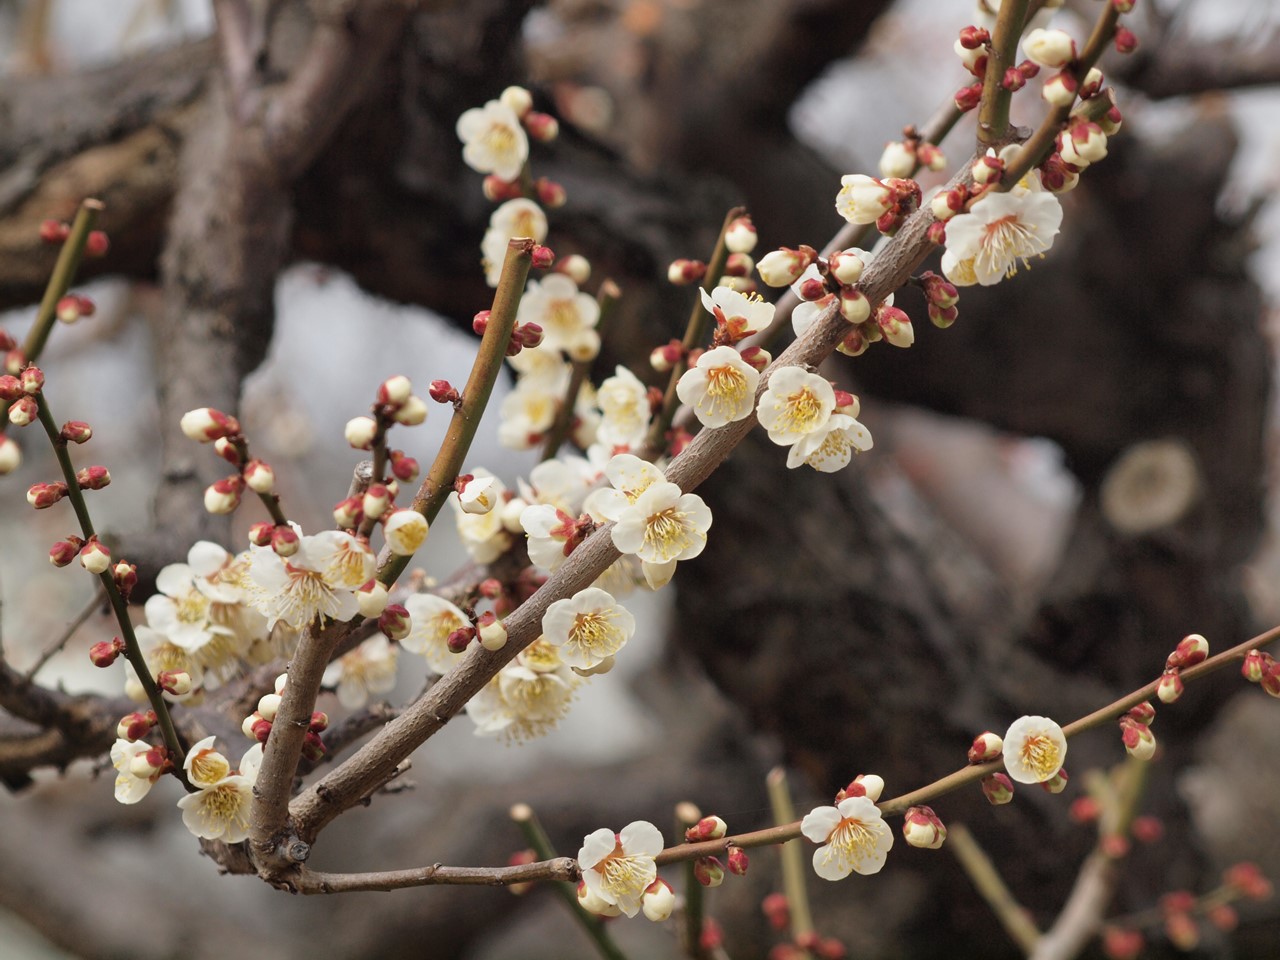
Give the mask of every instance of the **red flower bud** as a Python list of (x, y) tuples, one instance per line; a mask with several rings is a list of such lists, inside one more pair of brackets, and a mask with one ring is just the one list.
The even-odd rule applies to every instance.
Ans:
[(93, 230), (87, 235), (84, 251), (86, 255), (92, 258), (97, 258), (105, 256), (109, 249), (110, 244), (108, 236), (104, 231), (98, 230)]
[(107, 667), (113, 664), (120, 654), (127, 648), (121, 638), (116, 637), (110, 642), (102, 641), (92, 645), (89, 652), (90, 659), (97, 667)]
[(80, 489), (95, 490), (101, 489), (110, 484), (110, 474), (105, 466), (95, 465), (80, 469), (76, 475), (77, 483)]
[(62, 426), (59, 434), (60, 438), (69, 442), (80, 444), (88, 441), (92, 436), (92, 429), (88, 423), (81, 421), (69, 421)]
[(473, 318), (473, 331), (478, 335), (483, 336), (487, 327), (491, 313), (489, 310), (483, 310), (476, 313)]
[(66, 240), (70, 232), (70, 224), (53, 219), (46, 219), (41, 222), (39, 229), (39, 234), (41, 241), (50, 244), (60, 244)]
[(550, 248), (543, 245), (536, 245), (532, 252), (532, 260), (531, 264), (533, 268), (544, 270), (551, 268), (555, 260), (555, 254)]

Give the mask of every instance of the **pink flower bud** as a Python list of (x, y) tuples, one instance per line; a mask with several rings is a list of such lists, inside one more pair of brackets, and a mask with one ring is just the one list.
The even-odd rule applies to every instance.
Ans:
[(70, 324), (75, 322), (87, 314), (83, 311), (84, 298), (74, 295), (65, 295), (57, 301), (55, 308), (55, 315), (60, 322)]
[(162, 671), (156, 675), (156, 684), (164, 692), (176, 697), (184, 697), (194, 689), (191, 675), (185, 671)]
[(1117, 52), (1121, 54), (1128, 54), (1133, 52), (1138, 49), (1139, 44), (1138, 39), (1132, 31), (1122, 26), (1117, 26), (1114, 36), (1114, 45)]
[(28, 395), (34, 396), (39, 394), (43, 389), (45, 378), (41, 369), (35, 366), (29, 366), (21, 372), (19, 379), (22, 390)]
[(556, 119), (548, 114), (530, 110), (520, 119), (524, 126), (529, 136), (533, 139), (540, 142), (550, 142), (558, 136), (558, 123)]
[(670, 283), (680, 286), (687, 285), (700, 281), (706, 275), (706, 265), (703, 261), (680, 258), (672, 262), (668, 268), (667, 278)]
[(913, 806), (906, 811), (902, 828), (903, 836), (907, 843), (912, 846), (925, 849), (937, 849), (941, 847), (946, 838), (947, 832), (942, 822), (929, 806)]
[(502, 649), (506, 645), (508, 637), (506, 629), (502, 622), (491, 612), (483, 613), (477, 622), (477, 632), (481, 645), (487, 650), (494, 651)]
[(1135, 839), (1144, 844), (1153, 844), (1159, 842), (1164, 834), (1164, 827), (1162, 821), (1155, 816), (1145, 815), (1136, 817), (1131, 826), (1131, 833)]
[(1054, 775), (1047, 780), (1040, 782), (1040, 786), (1047, 792), (1054, 794), (1061, 793), (1066, 787), (1069, 780), (1069, 776), (1065, 768), (1061, 768)]
[(513, 336), (523, 347), (534, 348), (541, 344), (544, 334), (542, 326), (533, 322), (529, 322), (517, 326), (513, 331)]
[(532, 259), (531, 264), (532, 268), (543, 270), (550, 269), (554, 263), (555, 259), (555, 255), (551, 248), (541, 245), (536, 245), (532, 252)]
[(418, 425), (425, 421), (427, 414), (427, 408), (425, 403), (418, 395), (412, 395), (393, 413), (393, 418), (399, 425), (412, 426)]
[(966, 49), (974, 50), (986, 45), (990, 42), (990, 34), (988, 30), (974, 25), (963, 27), (959, 33), (959, 42)]
[(218, 481), (206, 488), (203, 504), (207, 512), (217, 515), (229, 514), (238, 507), (244, 486), (244, 480), (238, 473)]
[(86, 490), (97, 490), (109, 485), (111, 479), (109, 472), (105, 466), (96, 465), (83, 468), (77, 472), (76, 477), (79, 488)]
[(1156, 748), (1156, 741), (1148, 726), (1137, 722), (1129, 718), (1122, 718), (1120, 722), (1123, 743), (1127, 752), (1136, 759), (1144, 761), (1150, 760), (1154, 755)]
[(53, 219), (46, 219), (41, 222), (39, 229), (39, 235), (42, 242), (50, 244), (62, 244), (70, 234), (70, 224)]
[(1166, 669), (1183, 668), (1193, 666), (1207, 659), (1209, 652), (1209, 645), (1207, 640), (1199, 634), (1190, 634), (1180, 641), (1174, 651), (1168, 657), (1166, 663)]
[(1127, 837), (1119, 834), (1107, 833), (1102, 836), (1099, 841), (1099, 847), (1104, 856), (1114, 860), (1120, 859), (1128, 855), (1131, 849), (1131, 844)]
[(450, 651), (454, 653), (461, 653), (465, 651), (476, 634), (475, 628), (470, 626), (460, 628), (450, 633), (447, 639), (447, 646)]
[(380, 631), (391, 640), (398, 641), (407, 637), (411, 630), (412, 624), (411, 616), (405, 607), (399, 604), (388, 604), (378, 618), (378, 624)]
[(959, 90), (954, 94), (953, 101), (958, 110), (962, 112), (968, 112), (977, 107), (981, 99), (982, 83), (977, 82)]
[(124, 599), (128, 602), (132, 589), (137, 585), (137, 565), (120, 559), (112, 568), (112, 576), (117, 588)]
[(261, 717), (257, 717), (250, 730), (251, 737), (257, 741), (265, 745), (270, 736), (271, 731), (273, 727), (273, 723)]
[(699, 842), (724, 838), (727, 832), (727, 825), (724, 820), (717, 816), (712, 815), (702, 818), (693, 826), (686, 829), (685, 837), (688, 842)]
[(1145, 941), (1140, 931), (1109, 926), (1104, 928), (1102, 935), (1102, 947), (1104, 955), (1110, 960), (1138, 960), (1145, 946)]
[(641, 898), (641, 909), (646, 918), (654, 922), (662, 922), (669, 918), (675, 907), (676, 900), (673, 890), (665, 880), (657, 878), (645, 890)]
[(12, 473), (21, 465), (22, 459), (21, 448), (14, 440), (0, 433), (0, 476)]
[(740, 355), (743, 361), (758, 371), (763, 371), (769, 364), (772, 360), (771, 354), (762, 347), (754, 346), (750, 346), (741, 351)]
[(1105, 81), (1105, 78), (1102, 72), (1096, 68), (1091, 68), (1086, 74), (1079, 87), (1079, 95), (1081, 99), (1089, 99), (1094, 97), (1100, 92)]
[(1156, 714), (1155, 708), (1148, 702), (1144, 701), (1129, 710), (1127, 714), (1128, 718), (1138, 723), (1148, 725), (1154, 721)]
[(157, 722), (157, 717), (153, 710), (144, 712), (133, 712), (123, 717), (119, 722), (117, 728), (117, 738), (133, 742), (139, 740), (146, 736)]
[(282, 558), (287, 558), (296, 555), (300, 548), (300, 539), (297, 531), (287, 525), (277, 525), (272, 527), (270, 538), (270, 545), (273, 552)]
[(49, 552), (50, 562), (57, 567), (65, 567), (77, 558), (83, 542), (75, 536), (67, 539), (55, 542)]
[(730, 253), (726, 260), (725, 273), (730, 276), (737, 277), (747, 277), (754, 267), (754, 262), (749, 254), (741, 253)]
[(389, 601), (389, 594), (386, 586), (376, 579), (371, 579), (361, 586), (356, 592), (358, 607), (361, 616), (369, 619), (377, 617), (386, 609)]
[(1273, 662), (1259, 682), (1265, 692), (1270, 696), (1280, 698), (1280, 664)]
[(68, 493), (68, 486), (63, 482), (59, 481), (52, 483), (38, 483), (33, 485), (27, 490), (27, 502), (36, 509), (46, 509), (65, 497)]
[(225, 461), (238, 468), (242, 466), (244, 460), (240, 445), (235, 441), (226, 437), (217, 439), (213, 443), (214, 452)]
[(797, 281), (801, 274), (816, 260), (817, 254), (813, 247), (802, 245), (795, 249), (783, 247), (766, 254), (758, 263), (756, 269), (762, 281), (769, 286), (778, 287), (787, 286)]
[(29, 396), (24, 395), (12, 403), (8, 410), (8, 418), (11, 424), (20, 427), (28, 425), (38, 418), (38, 405), (36, 400)]
[(1157, 689), (1157, 695), (1161, 702), (1167, 704), (1175, 702), (1184, 693), (1184, 685), (1177, 670), (1166, 670), (1161, 677)]
[(311, 716), (308, 729), (317, 733), (323, 732), (328, 727), (329, 721), (328, 715), (321, 711), (314, 711)]
[(703, 886), (710, 888), (717, 887), (723, 883), (725, 874), (723, 866), (716, 857), (701, 857), (694, 861), (693, 871), (696, 880)]
[(378, 425), (373, 418), (365, 416), (353, 418), (347, 422), (344, 428), (344, 437), (349, 445), (355, 449), (370, 450), (378, 433)]
[[(876, 319), (885, 340), (895, 346), (904, 348), (912, 346), (914, 340), (914, 333), (912, 324), (908, 315), (899, 308), (882, 304), (878, 309)], [(843, 293), (842, 295), (842, 313), (843, 311)]]
[(855, 325), (865, 322), (871, 315), (871, 304), (867, 297), (855, 286), (845, 286), (840, 288), (839, 299), (839, 308), (841, 316), (848, 322)]
[(968, 761), (972, 764), (984, 763), (998, 758), (1002, 755), (1003, 747), (1003, 738), (994, 732), (987, 731), (976, 737), (968, 752)]
[(4, 356), (3, 369), (4, 373), (16, 377), (27, 364), (25, 353), (19, 348), (16, 347), (9, 350)]
[(1026, 78), (1018, 68), (1014, 67), (1009, 67), (1004, 73), (1001, 81), (1001, 85), (1006, 91), (1015, 92), (1021, 89), (1026, 83)]
[(89, 654), (92, 663), (98, 667), (107, 667), (112, 665), (121, 653), (127, 649), (121, 638), (117, 637), (110, 642), (104, 641), (95, 643), (90, 647)]
[(563, 185), (555, 181), (543, 177), (537, 179), (534, 183), (534, 189), (539, 203), (549, 209), (557, 209), (563, 206), (567, 200), (567, 194)]
[(392, 473), (398, 479), (407, 483), (412, 482), (419, 475), (419, 465), (417, 460), (406, 455), (401, 450), (393, 450), (388, 453)]
[(724, 234), (726, 248), (732, 253), (750, 254), (754, 249), (758, 240), (758, 234), (753, 222), (749, 216), (742, 216), (734, 219), (729, 225)]
[(991, 805), (1001, 805), (1009, 803), (1013, 799), (1014, 791), (1013, 783), (1005, 773), (996, 773), (983, 778), (980, 785), (986, 798)]
[(93, 230), (87, 235), (84, 251), (85, 255), (92, 258), (99, 258), (105, 256), (110, 246), (108, 235), (102, 230)]
[(92, 537), (82, 547), (79, 554), (79, 559), (83, 567), (89, 572), (95, 575), (99, 575), (107, 571), (111, 562), (110, 552), (105, 546)]
[(1200, 941), (1200, 932), (1196, 922), (1189, 913), (1179, 911), (1170, 913), (1166, 916), (1164, 925), (1165, 933), (1171, 943), (1175, 948), (1184, 952), (1188, 952), (1195, 949)]
[(507, 181), (493, 174), (489, 174), (482, 180), (482, 190), (485, 198), (492, 202), (499, 203), (518, 198), (523, 196), (523, 189), (518, 179), (514, 181)]
[(1076, 798), (1070, 805), (1068, 809), (1068, 815), (1075, 823), (1084, 824), (1094, 822), (1101, 815), (1101, 806), (1097, 799), (1091, 796), (1085, 795)]
[(1247, 899), (1255, 901), (1262, 901), (1270, 898), (1273, 889), (1270, 881), (1256, 864), (1248, 861), (1235, 864), (1224, 871), (1223, 879), (1225, 884)]
[(1255, 649), (1248, 651), (1244, 658), (1241, 672), (1245, 679), (1251, 682), (1260, 682), (1267, 672), (1271, 664), (1272, 659), (1270, 655)]
[(19, 399), (24, 396), (24, 392), (20, 378), (10, 374), (6, 374), (0, 377), (0, 401), (8, 403)]
[(739, 846), (733, 845), (728, 848), (727, 855), (727, 864), (729, 872), (737, 876), (742, 876), (746, 874), (749, 864), (749, 858), (745, 850)]
[(1042, 97), (1053, 106), (1068, 107), (1074, 102), (1078, 88), (1078, 84), (1074, 76), (1068, 71), (1058, 73), (1046, 80), (1042, 92)]
[(345, 499), (334, 506), (333, 514), (334, 520), (338, 528), (352, 529), (358, 526), (364, 516), (361, 508), (362, 498), (353, 496)]
[(377, 391), (377, 404), (397, 407), (406, 402), (412, 393), (412, 383), (406, 376), (396, 375), (382, 382)]
[(92, 429), (88, 423), (81, 421), (68, 421), (62, 426), (59, 436), (68, 442), (81, 444), (89, 440), (92, 436)]
[(1113, 105), (1098, 122), (1104, 132), (1109, 136), (1113, 135), (1119, 131), (1122, 125), (1123, 119), (1122, 114), (1118, 107)]
[(241, 430), (238, 420), (234, 417), (212, 408), (205, 407), (189, 411), (180, 419), (180, 427), (185, 436), (198, 442), (210, 442), (223, 438), (238, 436)]
[(317, 732), (309, 730), (305, 733), (302, 751), (302, 757), (313, 764), (323, 759), (327, 751), (323, 741)]
[(146, 751), (136, 754), (131, 760), (129, 766), (129, 772), (140, 779), (154, 780), (165, 770), (170, 766), (167, 749), (160, 746), (155, 746)]
[(260, 521), (251, 525), (248, 531), (248, 539), (251, 545), (259, 547), (265, 547), (270, 545), (274, 528), (274, 524), (269, 521)]
[(858, 251), (851, 249), (832, 253), (828, 260), (828, 266), (830, 273), (840, 285), (856, 284), (862, 277), (865, 267), (865, 262)]

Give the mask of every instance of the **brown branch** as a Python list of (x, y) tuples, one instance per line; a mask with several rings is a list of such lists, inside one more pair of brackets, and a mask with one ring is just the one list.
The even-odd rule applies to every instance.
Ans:
[(1130, 70), (1122, 67), (1116, 73), (1128, 85), (1156, 100), (1216, 91), (1280, 84), (1280, 31), (1274, 31), (1265, 39), (1233, 37), (1211, 42), (1198, 41), (1185, 37), (1160, 42), (1158, 51), (1146, 56), (1140, 51)]
[(439, 864), (403, 870), (362, 873), (330, 873), (301, 869), (293, 885), (297, 892), (305, 894), (329, 894), (362, 891), (387, 891), (411, 887), (446, 884), (500, 887), (514, 884), (542, 881), (562, 881), (576, 883), (581, 876), (576, 860), (565, 858), (504, 867), (450, 867)]

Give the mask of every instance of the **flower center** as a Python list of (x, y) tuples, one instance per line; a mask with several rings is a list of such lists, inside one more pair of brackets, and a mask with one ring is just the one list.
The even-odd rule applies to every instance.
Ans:
[(864, 861), (873, 857), (876, 849), (876, 835), (863, 820), (855, 818), (843, 818), (828, 838), (823, 856), (825, 862), (835, 861), (843, 871), (846, 867), (854, 869)]
[(210, 784), (216, 783), (230, 774), (229, 762), (219, 752), (212, 750), (202, 750), (191, 762), (191, 779), (199, 783)]
[(1043, 734), (1032, 734), (1024, 740), (1020, 752), (1022, 761), (1027, 768), (1033, 771), (1043, 780), (1050, 778), (1061, 768), (1061, 759), (1058, 747), (1051, 738)]
[(602, 875), (601, 887), (615, 898), (639, 896), (652, 880), (651, 872), (648, 867), (651, 861), (647, 858), (630, 857), (616, 851), (592, 868)]
[(325, 579), (334, 585), (355, 588), (365, 583), (370, 578), (366, 575), (368, 554), (361, 548), (344, 544), (336, 549), (324, 571)]
[(549, 328), (562, 335), (569, 335), (577, 332), (582, 325), (579, 312), (573, 300), (567, 299), (558, 299), (551, 302), (546, 311), (545, 317)]
[(673, 506), (647, 518), (643, 539), (644, 548), (640, 553), (643, 559), (648, 559), (646, 553), (655, 557), (657, 562), (666, 562), (685, 550), (691, 543), (684, 512)]
[(524, 650), (519, 657), (522, 665), (535, 672), (549, 672), (557, 669), (562, 665), (555, 647), (540, 637), (540, 638)]
[(591, 653), (606, 656), (616, 652), (620, 647), (620, 632), (611, 624), (616, 615), (611, 611), (591, 611), (577, 614), (569, 633), (570, 642)]
[(991, 273), (1004, 272), (1007, 278), (1017, 273), (1019, 259), (1027, 266), (1027, 258), (1039, 248), (1038, 240), (1033, 228), (1016, 214), (1011, 214), (986, 224), (984, 237), (976, 256)]
[(207, 612), (210, 605), (210, 600), (197, 590), (192, 589), (179, 598), (175, 598), (176, 615), (179, 622), (187, 624), (203, 624), (207, 617)]
[(207, 825), (223, 824), (229, 827), (235, 823), (247, 829), (246, 807), (244, 793), (234, 784), (225, 784), (204, 791), (199, 806), (201, 820)]
[(514, 132), (508, 125), (496, 123), (491, 125), (483, 136), (482, 140), (486, 147), (496, 155), (502, 155), (512, 152), (516, 145), (516, 137)]
[(746, 379), (742, 372), (728, 365), (710, 368), (707, 372), (707, 396), (713, 410), (723, 408), (733, 413), (746, 394)]
[(778, 419), (777, 428), (783, 432), (801, 434), (810, 432), (820, 426), (822, 421), (822, 403), (807, 387), (802, 389), (786, 397), (779, 406), (781, 413)]

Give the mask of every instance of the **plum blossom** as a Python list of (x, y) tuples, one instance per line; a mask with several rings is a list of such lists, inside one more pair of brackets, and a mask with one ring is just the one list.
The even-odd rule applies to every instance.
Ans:
[(700, 422), (707, 427), (717, 427), (748, 417), (752, 411), (760, 372), (744, 361), (738, 351), (730, 346), (720, 346), (701, 354), (696, 363), (683, 374), (677, 384), (677, 395), (681, 402), (689, 405)]
[(577, 686), (582, 682), (560, 658), (556, 648), (540, 638), (524, 650), (465, 705), (467, 712), (476, 725), (476, 735), (495, 736), (508, 741), (521, 741), (535, 738), (549, 732), (567, 712)]
[(460, 116), (456, 125), (457, 136), (464, 143), (463, 159), (468, 166), (480, 173), (491, 173), (508, 182), (518, 179), (529, 152), (528, 138), (514, 110), (501, 100), (490, 100), (483, 107), (469, 109)]
[(706, 532), (712, 521), (711, 511), (697, 494), (684, 494), (678, 485), (664, 480), (650, 485), (636, 498), (635, 502), (622, 511), (610, 533), (615, 546), (622, 553), (636, 555), (642, 562), (646, 580), (655, 590), (671, 579), (677, 561), (691, 559), (702, 553), (706, 543)]
[(727, 287), (717, 286), (709, 293), (704, 289), (700, 289), (701, 300), (705, 309), (716, 317), (718, 324), (723, 327), (734, 342), (770, 325), (776, 308), (774, 304), (765, 301), (758, 295), (749, 296)]
[(1019, 260), (1025, 266), (1030, 257), (1042, 254), (1050, 248), (1061, 224), (1062, 208), (1056, 195), (1039, 188), (1039, 181), (1031, 177), (1035, 187), (986, 194), (973, 203), (968, 212), (959, 214), (946, 222), (946, 251), (942, 259), (943, 273), (956, 286), (992, 285), (1017, 273)]
[[(450, 493), (449, 500), (455, 511), (457, 531), (464, 547), (476, 563), (491, 563), (508, 550), (513, 542), (511, 533), (503, 526), (502, 509), (492, 510), (484, 514), (470, 514), (461, 508), (456, 493)], [(506, 487), (496, 479), (490, 493), (499, 504), (506, 500)], [(488, 477), (493, 475), (483, 468), (475, 468), (469, 471), (474, 477)]]
[(854, 451), (861, 452), (871, 449), (872, 441), (870, 433), (863, 424), (853, 417), (838, 413), (832, 415), (823, 428), (804, 435), (791, 446), (788, 453), (787, 466), (791, 470), (805, 463), (819, 472), (835, 472), (845, 467), (850, 461)]
[(577, 858), (587, 893), (633, 917), (641, 910), (644, 893), (657, 877), (656, 856), (663, 850), (663, 837), (657, 827), (647, 821), (637, 821), (627, 825), (617, 834), (606, 828), (599, 829), (585, 837)]
[(517, 322), (522, 324), (531, 322), (539, 324), (543, 331), (543, 345), (554, 350), (562, 350), (575, 360), (590, 360), (600, 352), (600, 338), (595, 328), (600, 316), (600, 307), (595, 298), (579, 290), (573, 280), (564, 274), (553, 273), (540, 280), (530, 280), (518, 309)]
[(604, 473), (612, 486), (594, 491), (585, 499), (584, 508), (590, 513), (611, 521), (617, 521), (624, 510), (636, 502), (640, 495), (654, 483), (665, 482), (665, 476), (662, 470), (654, 464), (626, 452), (611, 457), (605, 466)]
[(404, 604), (411, 617), (412, 624), (409, 634), (400, 641), (400, 645), (406, 650), (424, 657), (429, 668), (434, 672), (442, 675), (450, 670), (463, 656), (448, 649), (448, 636), (455, 631), (471, 626), (471, 621), (463, 611), (444, 598), (428, 593), (416, 593), (405, 599)]
[(574, 668), (590, 670), (617, 653), (635, 632), (635, 618), (607, 592), (595, 587), (589, 587), (570, 597), (551, 603), (542, 619), (543, 639), (557, 648), (563, 662)]
[(1067, 750), (1067, 742), (1061, 727), (1049, 718), (1037, 716), (1022, 716), (1011, 725), (1004, 737), (1003, 744), (1003, 755), (1006, 771), (1012, 780), (1022, 783), (1038, 783), (1050, 780), (1062, 769)]
[(822, 377), (791, 365), (776, 371), (771, 377), (758, 405), (759, 422), (768, 432), (770, 440), (777, 444), (789, 446), (807, 435), (824, 429), (835, 408), (835, 394), (831, 384)]
[(806, 815), (801, 824), (801, 831), (809, 839), (822, 845), (814, 852), (813, 863), (815, 872), (826, 880), (844, 879), (851, 872), (869, 875), (880, 871), (893, 844), (893, 832), (883, 820), (880, 810), (868, 796), (848, 796), (836, 806), (824, 806), (816, 808)]
[[(238, 772), (232, 773), (228, 761), (210, 747), (214, 739), (210, 737), (195, 745), (189, 753), (184, 766), (190, 773), (204, 777), (202, 781), (191, 780), (201, 789), (180, 799), (177, 804), (183, 812), (183, 822), (192, 834), (203, 839), (220, 839), (227, 843), (237, 843), (247, 839), (249, 828), (249, 811), (253, 796), (253, 786), (256, 781), (263, 754), (262, 744), (256, 743), (242, 756)], [(219, 779), (209, 779), (218, 772), (225, 772)]]
[(140, 777), (132, 771), (132, 761), (138, 754), (144, 754), (153, 749), (152, 744), (142, 741), (131, 741), (124, 739), (117, 739), (111, 748), (110, 757), (117, 774), (114, 785), (114, 795), (116, 800), (122, 804), (131, 805), (143, 799), (162, 774), (158, 767), (150, 777)]
[(540, 206), (524, 197), (503, 202), (490, 216), (490, 223), (481, 243), (482, 260), (488, 285), (496, 288), (500, 276), (509, 240), (516, 237), (528, 237), (541, 244), (546, 238), (548, 229), (547, 218)]
[(212, 640), (214, 635), (234, 633), (230, 628), (217, 622), (216, 605), (236, 605), (244, 598), (243, 592), (232, 585), (221, 581), (218, 576), (230, 563), (232, 558), (220, 545), (200, 540), (188, 552), (187, 563), (171, 564), (161, 569), (155, 581), (159, 592), (146, 600), (145, 608), (148, 624), (188, 651), (197, 650)]
[(520, 521), (528, 537), (527, 548), (530, 561), (543, 570), (551, 573), (562, 564), (568, 555), (566, 549), (572, 541), (577, 531), (577, 518), (549, 504), (534, 504), (525, 508), (520, 515)]
[[(198, 699), (204, 682), (204, 673), (193, 653), (175, 644), (161, 633), (145, 625), (138, 625), (134, 629), (144, 660), (153, 676), (163, 672), (187, 673), (191, 679), (192, 691), (184, 695), (164, 694), (166, 699), (175, 702), (191, 702)], [(147, 701), (146, 691), (131, 668), (126, 674), (125, 694), (131, 699), (139, 703)]]
[(323, 684), (335, 687), (339, 702), (348, 709), (355, 709), (366, 704), (371, 694), (387, 693), (394, 688), (398, 661), (398, 648), (387, 640), (385, 635), (378, 633), (366, 640), (362, 644), (328, 665), (323, 675)]
[(498, 434), (500, 443), (506, 448), (519, 450), (530, 449), (539, 444), (552, 425), (563, 399), (565, 388), (563, 384), (534, 379), (521, 379), (516, 388), (506, 395), (499, 407), (500, 420)]
[(250, 575), (257, 588), (251, 602), (268, 620), (269, 629), (281, 621), (295, 630), (302, 630), (319, 618), (348, 621), (359, 611), (355, 591), (374, 577), (376, 559), (368, 543), (342, 531), (329, 530), (313, 535), (300, 537), (298, 551), (285, 560), (268, 547), (254, 547)]
[(614, 376), (608, 378), (601, 384), (597, 393), (597, 402), (602, 414), (602, 419), (597, 429), (597, 441), (615, 448), (631, 448), (639, 446), (648, 430), (652, 411), (646, 386), (632, 373), (624, 367), (618, 365)]

